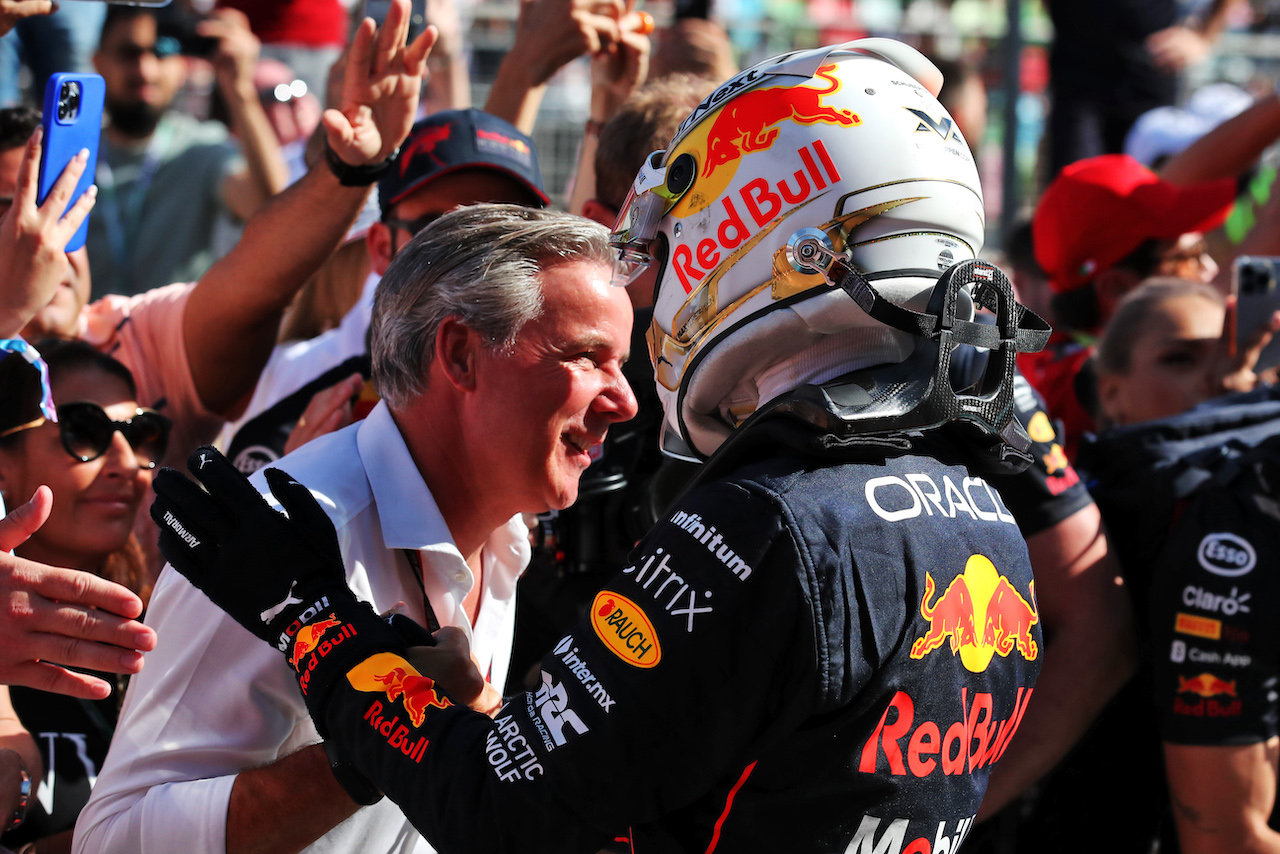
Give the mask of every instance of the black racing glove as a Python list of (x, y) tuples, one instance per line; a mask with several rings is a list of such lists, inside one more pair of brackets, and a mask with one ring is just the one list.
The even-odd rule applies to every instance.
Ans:
[(380, 651), (402, 651), (408, 647), (401, 635), (349, 589), (333, 524), (308, 489), (279, 469), (264, 470), (269, 489), (287, 515), (272, 508), (244, 476), (214, 448), (204, 445), (191, 455), (187, 466), (205, 490), (171, 468), (164, 468), (153, 481), (156, 497), (150, 512), (160, 529), (159, 546), (166, 560), (241, 625), (283, 653), (296, 674), (305, 702), (323, 736), (325, 732), (323, 709), (330, 691), (348, 670)]

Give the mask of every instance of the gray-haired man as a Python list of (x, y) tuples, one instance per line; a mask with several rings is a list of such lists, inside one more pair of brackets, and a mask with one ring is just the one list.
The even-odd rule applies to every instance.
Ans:
[[(362, 423), (317, 439), (281, 461), (319, 496), (335, 526), (349, 585), (380, 612), (404, 601), (404, 611), (420, 624), (429, 624), (428, 607), (440, 624), (467, 632), (481, 673), (500, 687), (505, 679), (513, 627), (515, 582), (528, 560), (528, 544), (519, 513), (566, 507), (576, 498), (578, 479), (610, 425), (635, 415), (636, 402), (620, 371), (629, 346), (631, 311), (624, 290), (611, 288), (606, 230), (581, 218), (512, 205), (479, 205), (448, 213), (399, 252), (380, 284), (373, 316), (373, 374), (383, 400)], [(331, 774), (286, 662), (240, 627), (177, 573), (166, 569), (153, 594), (148, 619), (161, 638), (146, 672), (132, 687), (107, 761), (76, 833), (78, 851), (170, 850), (231, 852), (273, 838), (275, 850), (295, 850), (322, 836), (308, 851), (409, 852), (418, 835), (389, 800), (359, 811)]]

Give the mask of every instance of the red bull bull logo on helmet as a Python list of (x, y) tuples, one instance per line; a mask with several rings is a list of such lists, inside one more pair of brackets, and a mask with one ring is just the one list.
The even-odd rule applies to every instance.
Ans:
[(790, 86), (764, 87), (746, 91), (731, 100), (714, 119), (708, 132), (706, 154), (700, 176), (707, 178), (723, 165), (738, 160), (742, 155), (770, 148), (779, 135), (779, 124), (787, 120), (803, 124), (824, 123), (849, 127), (861, 124), (860, 116), (847, 109), (840, 109), (824, 104), (822, 99), (840, 90), (842, 83), (835, 75), (836, 64), (828, 64), (818, 69), (816, 76), (826, 81), (825, 87)]
[(1038, 623), (1038, 610), (1034, 603), (1034, 581), (1029, 584), (1030, 604), (1005, 576), (998, 573), (989, 559), (981, 555), (973, 555), (967, 561), (964, 571), (953, 579), (944, 592), (935, 599), (936, 585), (931, 575), (926, 572), (926, 585), (919, 612), (930, 624), (927, 632), (912, 643), (910, 658), (921, 659), (948, 643), (953, 655), (959, 655), (965, 668), (974, 673), (984, 672), (995, 654), (1006, 657), (1015, 650), (1030, 662), (1038, 657), (1038, 645), (1031, 635), (1031, 628)]

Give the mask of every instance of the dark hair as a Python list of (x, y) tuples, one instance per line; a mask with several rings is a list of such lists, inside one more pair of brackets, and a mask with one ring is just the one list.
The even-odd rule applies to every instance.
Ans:
[[(42, 393), (38, 370), (26, 363), (22, 356), (11, 354), (4, 359), (4, 382), (0, 384), (0, 433), (39, 418), (39, 406)], [(121, 380), (136, 399), (136, 383), (129, 369), (117, 360), (82, 341), (47, 338), (34, 345), (48, 366), (51, 382), (60, 376), (77, 370), (96, 369)], [(19, 435), (0, 439), (0, 444)]]
[(596, 198), (617, 211), (625, 201), (637, 173), (650, 153), (667, 147), (679, 125), (715, 86), (714, 81), (686, 74), (664, 77), (637, 90), (602, 129), (594, 163), (596, 175)]
[(1115, 312), (1098, 341), (1096, 362), (1100, 373), (1125, 376), (1131, 367), (1134, 342), (1145, 329), (1157, 305), (1173, 299), (1188, 297), (1198, 297), (1219, 306), (1225, 305), (1225, 299), (1218, 290), (1203, 282), (1173, 277), (1156, 277), (1146, 281), (1125, 296), (1119, 303)]
[(0, 109), (0, 152), (7, 151), (21, 146), (25, 144), (41, 123), (41, 113), (33, 108), (21, 106)]
[(105, 40), (107, 34), (116, 23), (123, 21), (130, 21), (143, 17), (156, 17), (155, 11), (151, 9), (117, 4), (109, 4), (100, 30), (99, 45)]
[(88, 368), (96, 369), (120, 379), (128, 387), (130, 394), (136, 398), (137, 392), (136, 383), (130, 369), (114, 358), (98, 350), (84, 341), (48, 338), (39, 342), (36, 346), (49, 368), (51, 380), (65, 373)]

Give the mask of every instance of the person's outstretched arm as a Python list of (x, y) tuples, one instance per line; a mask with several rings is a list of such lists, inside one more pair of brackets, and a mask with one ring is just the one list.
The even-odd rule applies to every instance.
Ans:
[[(252, 216), (235, 248), (204, 275), (188, 298), (183, 321), (187, 354), (194, 383), (202, 403), (212, 412), (231, 413), (251, 391), (273, 347), (281, 314), (296, 292), (336, 248), (363, 205), (369, 186), (343, 186), (324, 160)], [(380, 30), (367, 18), (358, 29), (348, 54), (340, 108), (327, 110), (322, 117), (327, 144), (337, 159), (353, 168), (381, 163), (392, 157), (412, 127), (426, 59), (437, 31), (429, 27), (414, 43), (405, 46), (409, 14), (407, 0), (397, 0)]]

